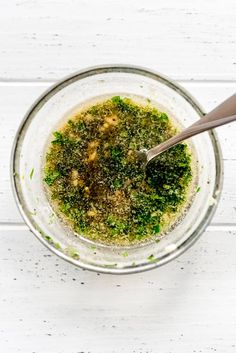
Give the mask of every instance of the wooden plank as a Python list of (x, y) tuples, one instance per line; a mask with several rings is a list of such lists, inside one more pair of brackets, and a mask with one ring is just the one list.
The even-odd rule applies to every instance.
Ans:
[(53, 352), (57, 353), (72, 352), (101, 353), (122, 352), (126, 353), (177, 352), (185, 353), (194, 352), (235, 352), (236, 310), (235, 304), (236, 290), (235, 276), (236, 272), (235, 250), (236, 246), (236, 232), (207, 232), (195, 245), (179, 258), (160, 268), (146, 273), (124, 276), (101, 275), (76, 268), (53, 255), (37, 240), (28, 232), (0, 232), (1, 243), (0, 252), (0, 286), (1, 290), (0, 311), (0, 338), (2, 351), (10, 353), (21, 352)]
[(171, 76), (176, 79), (217, 79), (236, 80), (236, 59), (235, 54), (236, 32), (236, 23), (235, 19), (236, 5), (235, 0), (215, 1), (213, 7), (212, 2), (201, 0), (192, 3), (187, 0), (180, 0), (173, 5), (173, 0), (149, 0), (144, 2), (140, 0), (117, 1), (113, 0), (94, 1), (92, 5), (90, 1), (78, 0), (59, 1), (59, 0), (43, 2), (39, 0), (22, 1), (24, 0), (3, 1), (0, 15), (1, 26), (0, 37), (0, 77), (7, 80), (12, 79), (57, 79), (71, 72), (91, 65), (122, 62), (150, 67)]
[[(10, 152), (14, 136), (18, 126), (25, 112), (39, 94), (45, 90), (48, 85), (43, 83), (38, 84), (32, 83), (9, 83), (0, 85), (0, 102), (1, 108), (0, 129), (2, 137), (0, 141), (0, 155), (2, 156), (0, 162), (1, 166), (0, 183), (0, 222), (21, 222), (21, 218), (15, 205), (10, 187), (9, 178), (9, 164)], [(228, 126), (219, 128), (219, 135), (222, 142), (223, 155), (225, 160), (225, 183), (221, 202), (213, 223), (231, 224), (236, 222), (236, 212), (235, 208), (236, 202), (236, 192), (235, 188), (236, 172), (235, 141), (236, 127), (235, 123)], [(233, 84), (211, 83), (206, 84), (190, 83), (184, 82), (184, 86), (197, 97), (207, 111), (208, 110), (234, 92), (235, 88)]]

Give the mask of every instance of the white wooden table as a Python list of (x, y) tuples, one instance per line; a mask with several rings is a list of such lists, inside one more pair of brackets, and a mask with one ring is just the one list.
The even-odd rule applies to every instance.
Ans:
[(223, 193), (219, 207), (211, 225), (196, 245), (178, 259), (159, 269), (142, 274), (122, 276), (101, 275), (76, 268), (53, 255), (36, 240), (24, 224), (14, 203), (9, 182), (9, 157), (14, 134), (25, 112), (34, 99), (52, 83), (75, 70), (92, 65), (111, 62), (136, 64), (155, 69), (177, 80), (193, 94), (207, 110), (236, 91), (236, 2), (232, 0), (217, 1), (161, 0), (103, 0), (99, 1), (77, 0), (0, 0), (0, 212), (0, 352), (7, 353), (23, 352), (28, 353), (113, 353), (147, 353), (236, 352), (236, 153), (235, 148), (236, 124), (219, 128), (225, 167), (225, 179)]

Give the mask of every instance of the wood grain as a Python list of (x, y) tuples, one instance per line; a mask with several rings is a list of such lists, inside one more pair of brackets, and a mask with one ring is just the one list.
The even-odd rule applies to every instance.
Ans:
[(0, 250), (0, 286), (1, 290), (0, 313), (0, 332), (1, 350), (8, 353), (23, 352), (89, 353), (134, 352), (140, 353), (173, 352), (189, 353), (194, 352), (215, 352), (234, 353), (236, 345), (236, 309), (235, 305), (236, 289), (235, 275), (236, 269), (235, 251), (236, 245), (236, 232), (208, 232), (187, 252), (178, 259), (158, 269), (141, 274), (121, 276), (104, 275), (80, 270), (49, 253), (29, 232), (0, 232), (1, 245)]
[(0, 35), (0, 77), (5, 80), (33, 80), (57, 79), (73, 71), (92, 65), (108, 63), (126, 63), (142, 65), (155, 69), (176, 79), (215, 79), (236, 80), (236, 23), (235, 19), (236, 5), (235, 0), (215, 1), (208, 1), (202, 0), (194, 1), (182, 0), (177, 2), (172, 0), (134, 0), (123, 1), (109, 0), (92, 1), (85, 0), (49, 1), (33, 0), (23, 1), (17, 0), (7, 1), (1, 0), (2, 5), (0, 15), (1, 28)]
[(83, 0), (0, 0), (0, 236), (0, 352), (13, 353), (209, 353), (217, 352), (236, 353), (236, 284), (235, 280), (236, 268), (235, 252), (236, 246), (236, 154), (235, 147), (236, 123), (218, 129), (225, 166), (225, 180), (222, 198), (212, 224), (196, 244), (179, 258), (159, 269), (141, 274), (121, 276), (102, 275), (78, 269), (53, 255), (30, 233), (22, 222), (11, 193), (9, 178), (9, 161), (12, 142), (17, 128), (28, 107), (49, 84), (72, 72), (88, 66), (107, 63), (127, 63), (149, 67), (180, 81), (199, 101), (207, 111), (236, 91), (236, 2), (232, 0), (219, 1), (159, 0), (99, 0), (95, 1)]

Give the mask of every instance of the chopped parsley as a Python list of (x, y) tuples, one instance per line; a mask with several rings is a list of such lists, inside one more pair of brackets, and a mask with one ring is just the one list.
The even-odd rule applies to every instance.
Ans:
[(34, 172), (34, 168), (32, 168), (30, 172), (30, 176), (29, 174), (30, 178), (31, 179), (32, 179)]
[(151, 262), (158, 262), (158, 259), (156, 258), (155, 257), (152, 253), (150, 256), (148, 256), (147, 260)]
[(128, 255), (129, 255), (127, 251), (123, 252), (121, 255), (124, 257), (128, 257)]
[[(110, 245), (128, 245), (151, 240), (157, 241), (160, 236), (176, 220), (188, 201), (188, 189), (192, 179), (191, 156), (189, 148), (185, 143), (181, 143), (160, 155), (149, 164), (145, 171), (135, 152), (144, 148), (148, 149), (162, 142), (176, 134), (176, 129), (166, 113), (154, 108), (151, 104), (141, 105), (128, 98), (114, 97), (93, 105), (70, 116), (68, 120), (63, 127), (53, 133), (53, 138), (47, 152), (44, 170), (44, 180), (53, 207), (76, 232), (93, 241)], [(123, 251), (122, 256), (126, 257), (128, 253)], [(34, 168), (29, 175), (33, 176)]]

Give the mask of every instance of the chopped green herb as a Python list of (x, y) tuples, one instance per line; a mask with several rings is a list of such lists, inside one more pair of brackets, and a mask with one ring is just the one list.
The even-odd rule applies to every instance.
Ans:
[(54, 209), (73, 229), (75, 233), (96, 242), (108, 245), (128, 246), (134, 244), (149, 241), (159, 241), (156, 238), (162, 235), (180, 216), (188, 203), (188, 192), (193, 181), (192, 174), (190, 149), (187, 144), (181, 143), (161, 154), (150, 163), (145, 170), (137, 157), (137, 151), (143, 148), (148, 149), (175, 135), (177, 130), (168, 115), (149, 104), (141, 105), (128, 98), (117, 95), (111, 98), (92, 105), (68, 117), (68, 121), (59, 129), (53, 133), (54, 138), (47, 151), (44, 172), (44, 182), (48, 185), (47, 191)]
[(61, 250), (62, 249), (60, 244), (58, 243), (54, 243), (54, 247), (58, 250)]
[(167, 114), (163, 112), (160, 114), (160, 119), (163, 121), (168, 121), (169, 119)]
[(52, 238), (49, 236), (45, 235), (45, 237), (44, 237), (48, 242), (52, 242)]
[(60, 176), (60, 172), (58, 171), (54, 171), (48, 170), (46, 174), (45, 175), (44, 181), (50, 186), (53, 184), (56, 179)]
[(61, 144), (63, 140), (63, 137), (61, 133), (57, 131), (53, 133), (53, 134), (55, 138), (51, 143), (54, 144)]
[(113, 184), (114, 188), (117, 189), (121, 187), (122, 187), (123, 182), (121, 181), (123, 180), (117, 179), (116, 179)]
[(123, 252), (121, 255), (124, 257), (128, 257), (128, 255), (129, 255), (127, 251)]
[(147, 257), (148, 261), (153, 262), (157, 262), (158, 261), (157, 257), (156, 259), (152, 253), (149, 257), (148, 255), (148, 259)]
[(115, 263), (113, 264), (105, 264), (104, 267), (109, 268), (113, 268), (117, 266), (117, 264)]
[(201, 187), (199, 185), (196, 189), (196, 193), (198, 193), (201, 189)]
[(128, 131), (124, 131), (126, 130), (122, 131), (121, 130), (120, 137), (124, 138), (128, 137)]
[(34, 168), (32, 168), (30, 174), (30, 179), (32, 179), (34, 172)]
[(69, 247), (65, 249), (65, 251), (68, 255), (69, 256), (73, 258), (74, 259), (79, 260), (80, 256), (79, 258), (79, 255), (75, 249), (71, 247)]
[(46, 235), (42, 232), (40, 232), (45, 240), (51, 245), (55, 247), (56, 249), (60, 250), (61, 248), (60, 244), (54, 241), (50, 236)]

